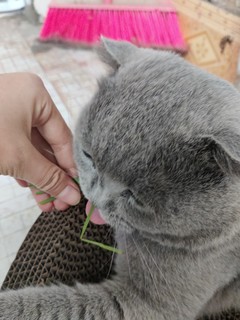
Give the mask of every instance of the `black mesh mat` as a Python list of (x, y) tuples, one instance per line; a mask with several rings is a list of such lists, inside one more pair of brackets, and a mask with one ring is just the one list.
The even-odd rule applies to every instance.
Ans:
[[(16, 289), (25, 287), (31, 285), (42, 285), (51, 283), (60, 282), (71, 285), (76, 281), (85, 282), (98, 282), (112, 275), (114, 271), (112, 265), (112, 253), (96, 246), (85, 243), (80, 240), (80, 234), (85, 218), (85, 209), (86, 201), (83, 197), (79, 206), (72, 207), (65, 211), (61, 212), (54, 211), (50, 213), (42, 213), (33, 225), (19, 250), (17, 255), (11, 266), (2, 286), (2, 289)], [(86, 238), (113, 245), (114, 241), (112, 229), (105, 225), (100, 226), (89, 223), (86, 233)], [(218, 316), (204, 318), (204, 320), (240, 320), (240, 312), (230, 311)]]
[[(33, 225), (19, 250), (17, 255), (11, 266), (2, 286), (2, 289), (10, 288), (15, 289), (25, 287), (31, 285), (39, 285), (51, 283), (56, 281), (71, 285), (74, 281), (89, 282), (97, 282), (111, 274), (111, 267), (112, 253), (92, 245), (85, 243), (80, 240), (80, 234), (85, 218), (85, 206), (86, 202), (83, 198), (79, 206), (72, 207), (65, 211), (61, 212), (54, 211), (50, 213), (42, 213)], [(86, 238), (91, 239), (105, 243), (113, 244), (113, 235), (111, 229), (105, 225), (99, 226), (89, 223), (85, 236)]]

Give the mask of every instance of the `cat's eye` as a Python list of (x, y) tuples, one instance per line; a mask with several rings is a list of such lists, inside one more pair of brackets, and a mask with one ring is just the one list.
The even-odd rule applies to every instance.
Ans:
[(90, 154), (83, 150), (82, 151), (85, 156), (86, 157), (91, 160), (92, 160), (92, 158)]
[(121, 196), (124, 198), (128, 198), (132, 196), (133, 196), (133, 194), (131, 190), (129, 189), (127, 189), (121, 192)]

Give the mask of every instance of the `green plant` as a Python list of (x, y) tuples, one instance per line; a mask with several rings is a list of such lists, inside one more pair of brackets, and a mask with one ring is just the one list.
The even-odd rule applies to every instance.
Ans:
[[(55, 200), (57, 198), (53, 197), (49, 197), (49, 198), (43, 200), (38, 203), (42, 205), (43, 205), (51, 202)], [(72, 178), (75, 183), (79, 185), (79, 181), (77, 177), (73, 178)], [(39, 195), (46, 193), (44, 192), (40, 190), (39, 190), (34, 194)], [(29, 183), (29, 187), (32, 188), (37, 188), (34, 185), (30, 184)]]
[[(91, 240), (84, 238), (84, 235), (85, 233), (95, 208), (92, 204), (88, 215), (87, 216), (82, 229), (80, 236), (81, 241), (94, 245), (95, 245), (105, 250), (106, 250), (110, 251), (114, 253), (121, 254), (123, 253), (123, 251), (111, 246), (92, 240)], [(57, 198), (53, 197), (50, 197), (46, 199), (39, 202), (39, 204), (43, 205), (51, 202), (55, 200)], [(37, 195), (44, 194), (44, 192), (40, 190), (37, 190), (36, 193)], [(79, 182), (78, 178), (73, 178), (73, 179), (79, 186)], [(28, 185), (30, 186), (28, 187), (37, 189), (34, 185), (30, 184)]]
[(92, 204), (91, 207), (83, 226), (82, 231), (80, 237), (80, 239), (84, 242), (98, 246), (102, 248), (103, 249), (116, 253), (121, 254), (123, 253), (122, 250), (120, 250), (114, 247), (108, 246), (110, 245), (103, 244), (99, 242), (97, 242), (93, 240), (91, 240), (84, 238), (84, 235), (86, 231), (88, 225), (90, 221), (92, 215), (95, 208)]

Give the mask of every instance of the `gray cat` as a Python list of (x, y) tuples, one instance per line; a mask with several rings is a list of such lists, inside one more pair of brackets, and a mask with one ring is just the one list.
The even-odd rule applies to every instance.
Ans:
[(117, 244), (125, 253), (116, 256), (116, 276), (97, 285), (87, 285), (77, 284), (73, 289), (62, 285), (43, 288), (31, 288), (0, 293), (0, 319), (9, 320), (23, 319), (60, 320), (192, 320), (204, 315), (234, 307), (240, 309), (240, 283), (237, 278), (240, 270), (240, 94), (230, 84), (191, 65), (173, 53), (137, 48), (131, 44), (103, 39), (102, 57), (112, 68), (108, 77), (100, 82), (98, 92), (80, 116), (75, 135), (75, 157), (80, 173), (80, 184), (85, 196), (99, 208), (105, 221), (115, 228)]

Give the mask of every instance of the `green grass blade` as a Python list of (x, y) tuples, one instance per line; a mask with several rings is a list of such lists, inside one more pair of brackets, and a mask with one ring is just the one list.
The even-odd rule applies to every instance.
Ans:
[[(80, 238), (83, 242), (98, 246), (99, 247), (105, 250), (111, 251), (111, 252), (119, 254), (123, 254), (123, 251), (105, 244), (103, 244), (93, 240), (84, 239), (83, 237), (85, 233), (89, 223), (95, 207), (92, 205), (84, 223), (81, 233)], [(53, 197), (50, 197), (46, 199), (39, 202), (39, 204), (43, 205), (51, 202), (55, 200), (57, 198)], [(79, 178), (77, 177), (73, 178), (72, 178), (75, 183), (79, 185)], [(36, 192), (36, 195), (40, 195), (46, 193), (40, 190)], [(30, 188), (35, 188), (37, 189), (34, 185), (30, 184), (29, 185)]]
[(95, 208), (92, 204), (88, 215), (87, 216), (83, 226), (83, 228), (81, 232), (80, 239), (82, 240), (83, 237), (89, 223), (91, 217)]
[(51, 202), (55, 200), (57, 198), (53, 197), (50, 197), (46, 199), (39, 202), (39, 204), (43, 205)]
[(116, 253), (120, 254), (124, 253), (122, 251), (118, 249), (105, 244), (100, 243), (93, 240), (90, 240), (83, 238), (84, 235), (88, 225), (91, 217), (95, 208), (92, 204), (91, 207), (83, 226), (82, 233), (81, 231), (80, 239), (84, 242), (95, 245), (105, 250), (107, 250)]
[(38, 195), (45, 194), (45, 192), (38, 190), (40, 191), (38, 191), (34, 194)]
[(79, 185), (79, 178), (77, 177), (75, 177), (71, 179), (75, 182), (75, 183)]
[(81, 240), (84, 242), (98, 246), (103, 249), (119, 254), (123, 254), (123, 251), (118, 249), (105, 244), (100, 243), (95, 241), (82, 238)]
[[(53, 201), (57, 198), (54, 197), (50, 197), (40, 202), (38, 203), (42, 205), (43, 205)], [(79, 178), (77, 177), (73, 178), (72, 178), (75, 183), (79, 185)], [(43, 194), (46, 192), (39, 190), (34, 194), (39, 195)], [(36, 186), (35, 186), (32, 184), (27, 185), (31, 188), (33, 188), (37, 189)]]

